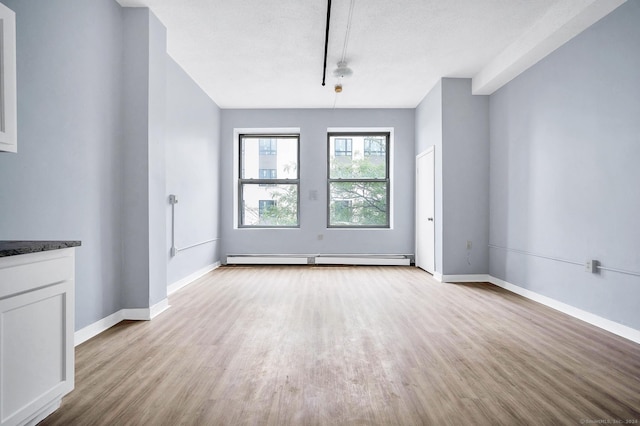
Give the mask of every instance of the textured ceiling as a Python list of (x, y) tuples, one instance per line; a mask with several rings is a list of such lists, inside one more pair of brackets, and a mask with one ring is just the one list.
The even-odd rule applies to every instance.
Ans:
[[(117, 0), (122, 6), (148, 6), (167, 28), (168, 52), (221, 108), (332, 108), (415, 107), (441, 77), (479, 77), (474, 82), (474, 92), (489, 93), (625, 1), (622, 0), (332, 0), (327, 70), (327, 86), (321, 86), (327, 0)], [(354, 74), (343, 79), (343, 92), (335, 95), (333, 87), (337, 80), (331, 73), (346, 50), (345, 57)], [(352, 18), (349, 30), (347, 25), (350, 9)]]

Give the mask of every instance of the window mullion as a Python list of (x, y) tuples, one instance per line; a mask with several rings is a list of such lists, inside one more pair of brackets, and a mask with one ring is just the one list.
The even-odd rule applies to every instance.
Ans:
[(240, 183), (244, 185), (247, 184), (281, 184), (285, 185), (289, 184), (293, 185), (295, 184), (299, 184), (299, 179), (240, 179)]

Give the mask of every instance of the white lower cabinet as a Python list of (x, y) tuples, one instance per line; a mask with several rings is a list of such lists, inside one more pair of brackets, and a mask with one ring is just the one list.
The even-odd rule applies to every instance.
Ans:
[(55, 250), (0, 258), (0, 425), (30, 425), (35, 424), (57, 409), (63, 396), (74, 389), (74, 276), (75, 248)]

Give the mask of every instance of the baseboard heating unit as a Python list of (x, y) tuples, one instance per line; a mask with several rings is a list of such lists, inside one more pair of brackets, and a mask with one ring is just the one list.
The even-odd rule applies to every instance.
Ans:
[(413, 259), (413, 255), (403, 255), (339, 254), (296, 255), (278, 254), (279, 255), (251, 254), (245, 254), (241, 255), (227, 255), (226, 264), (239, 264), (294, 265), (319, 264), (326, 265), (380, 265), (407, 266), (412, 264)]

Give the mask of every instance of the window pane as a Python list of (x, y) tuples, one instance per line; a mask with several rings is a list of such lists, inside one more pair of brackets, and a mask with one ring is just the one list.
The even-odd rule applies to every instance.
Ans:
[[(269, 138), (253, 136), (243, 136), (241, 139), (241, 179), (263, 179), (267, 178), (290, 179), (298, 179), (298, 169), (297, 165), (298, 157), (298, 139), (277, 137)], [(269, 175), (274, 177), (263, 177), (261, 170), (270, 170)]]
[(276, 206), (276, 204), (275, 200), (259, 200), (259, 216), (260, 220), (269, 216), (272, 211)]
[(364, 142), (364, 156), (384, 156), (386, 153), (386, 138), (382, 137), (365, 137)]
[(277, 155), (277, 139), (269, 138), (259, 138), (259, 155)]
[(336, 157), (348, 156), (352, 156), (352, 139), (348, 138), (335, 138), (334, 140), (335, 148), (334, 152)]
[(350, 179), (386, 179), (387, 165), (386, 148), (387, 138), (383, 136), (351, 135), (349, 137), (339, 136), (330, 136), (329, 141), (329, 174), (331, 179), (337, 179), (341, 178)]
[(332, 182), (329, 184), (330, 190), (330, 206), (329, 204), (330, 215), (329, 226), (384, 226), (388, 225), (387, 200), (387, 192), (388, 190), (386, 182)]
[(277, 185), (261, 186), (257, 184), (242, 184), (241, 215), (241, 224), (245, 226), (298, 226), (297, 212), (298, 194), (298, 184), (284, 185)]

